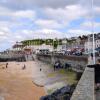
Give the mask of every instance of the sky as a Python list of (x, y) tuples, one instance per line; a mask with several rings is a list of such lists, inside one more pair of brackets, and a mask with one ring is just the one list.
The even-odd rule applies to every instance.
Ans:
[(85, 34), (85, 35), (91, 33), (92, 25), (91, 26), (91, 21), (95, 22), (94, 23), (94, 32), (100, 32), (100, 0), (94, 0), (93, 17), (92, 19), (91, 2), (93, 0), (0, 0), (0, 51), (11, 48), (12, 45), (17, 41), (21, 41), (26, 39), (45, 38), (63, 38), (77, 36)]

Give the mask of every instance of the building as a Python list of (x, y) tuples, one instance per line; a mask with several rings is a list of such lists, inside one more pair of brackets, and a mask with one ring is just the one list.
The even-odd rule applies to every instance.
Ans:
[(93, 42), (92, 41), (88, 41), (86, 42), (85, 43), (85, 53), (92, 52), (93, 48)]
[(24, 45), (20, 42), (16, 42), (12, 47), (12, 50), (15, 51), (19, 51), (23, 50)]
[(96, 48), (100, 47), (100, 38), (96, 39), (95, 43), (96, 41), (96, 47), (95, 45)]
[(54, 51), (53, 50), (53, 46), (51, 45), (41, 44), (43, 45), (35, 45), (25, 46), (24, 48), (25, 54), (38, 53), (41, 49), (43, 51), (44, 50), (48, 50), (50, 52)]
[(58, 42), (57, 49), (55, 50), (60, 51), (66, 51), (67, 49), (67, 39), (66, 38), (62, 40), (62, 44), (61, 46)]
[(67, 45), (63, 45), (65, 44), (61, 45), (58, 45), (57, 47), (57, 51), (66, 51), (67, 49)]

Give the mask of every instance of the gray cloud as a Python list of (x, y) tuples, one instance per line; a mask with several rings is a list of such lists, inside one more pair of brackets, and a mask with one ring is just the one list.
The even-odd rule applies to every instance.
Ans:
[(39, 8), (44, 7), (59, 8), (65, 7), (67, 5), (77, 4), (77, 0), (1, 0), (0, 3), (2, 6), (5, 6), (9, 8), (14, 10), (15, 8), (15, 10), (18, 9), (26, 9), (26, 8), (30, 9), (36, 7), (41, 7)]
[[(77, 3), (84, 5), (85, 6), (86, 5), (90, 5), (90, 2), (93, 0), (0, 0), (0, 4), (14, 10), (15, 8), (15, 10), (18, 9), (31, 9), (35, 7), (45, 7), (58, 8), (62, 8), (66, 6), (67, 5), (79, 4)], [(94, 5), (99, 6), (100, 6), (100, 0), (94, 0)]]

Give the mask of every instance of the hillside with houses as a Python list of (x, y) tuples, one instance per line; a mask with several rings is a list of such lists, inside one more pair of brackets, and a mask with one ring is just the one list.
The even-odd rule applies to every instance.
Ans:
[[(16, 54), (32, 54), (37, 53), (48, 54), (53, 52), (57, 54), (61, 54), (74, 55), (80, 55), (85, 54), (92, 53), (93, 44), (92, 39), (93, 41), (92, 36), (92, 34), (88, 34), (90, 35), (85, 35), (81, 36), (68, 38), (58, 39), (57, 38), (53, 39), (34, 39), (21, 41), (17, 42), (13, 45), (11, 49), (7, 49), (6, 51), (0, 53), (3, 54), (13, 54), (11, 55)], [(100, 33), (96, 34), (95, 35), (95, 52), (98, 52), (99, 55), (100, 47)]]

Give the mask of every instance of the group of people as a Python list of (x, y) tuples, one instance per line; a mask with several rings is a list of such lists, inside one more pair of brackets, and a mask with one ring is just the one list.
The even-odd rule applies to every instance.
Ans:
[(5, 67), (3, 65), (2, 69), (5, 69), (6, 68), (7, 70), (8, 66), (8, 63), (6, 63)]
[[(8, 64), (7, 62), (5, 67), (1, 67), (4, 69), (6, 68), (7, 70), (8, 66)], [(24, 67), (23, 65), (22, 70), (26, 69), (26, 65), (24, 63)]]
[(53, 67), (54, 67), (54, 71), (57, 69), (63, 69), (61, 68), (68, 69), (72, 66), (70, 64), (66, 63), (63, 65), (59, 60), (57, 61), (56, 61)]

